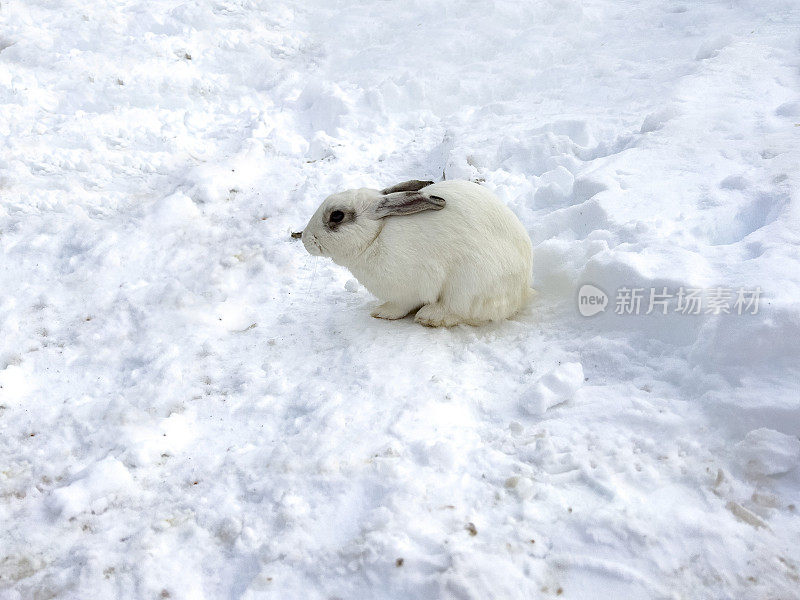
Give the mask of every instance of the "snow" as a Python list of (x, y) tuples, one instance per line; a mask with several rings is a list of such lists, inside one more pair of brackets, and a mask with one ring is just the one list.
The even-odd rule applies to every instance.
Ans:
[(748, 433), (743, 440), (736, 445), (736, 450), (743, 465), (751, 475), (760, 476), (768, 476), (781, 475), (792, 471), (797, 465), (800, 460), (800, 442), (797, 438), (766, 428), (759, 428)]
[(94, 512), (102, 512), (106, 510), (109, 500), (125, 492), (127, 488), (133, 487), (133, 480), (129, 471), (121, 462), (112, 457), (108, 457), (89, 466), (82, 472), (76, 475), (75, 480), (54, 490), (48, 498), (49, 507), (55, 515), (68, 519), (72, 518), (88, 509)]
[(541, 415), (547, 410), (557, 405), (571, 400), (584, 382), (584, 374), (582, 365), (578, 362), (569, 362), (561, 364), (541, 377), (530, 390), (523, 392), (521, 399), (524, 407), (533, 414)]
[[(80, 2), (73, 0), (9, 0), (0, 14), (0, 598), (304, 598), (800, 598), (800, 449), (800, 58), (800, 8), (794, 0), (679, 2), (589, 0), (391, 2), (257, 0)], [(518, 214), (534, 242), (534, 302), (511, 321), (478, 328), (431, 329), (369, 318), (375, 301), (344, 269), (308, 255), (290, 233), (300, 230), (325, 195), (354, 186), (382, 187), (405, 180), (441, 177), (481, 180)], [(672, 297), (667, 311), (616, 314), (618, 289), (657, 289), (762, 290), (759, 311), (681, 314)], [(578, 291), (587, 284), (609, 296), (605, 309), (587, 318), (578, 311)]]

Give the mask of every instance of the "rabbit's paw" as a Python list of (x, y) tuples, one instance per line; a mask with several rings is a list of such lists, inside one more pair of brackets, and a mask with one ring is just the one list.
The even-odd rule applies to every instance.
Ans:
[(451, 327), (462, 322), (462, 319), (457, 315), (451, 312), (443, 305), (439, 303), (431, 303), (420, 308), (415, 317), (416, 322), (429, 327)]
[(386, 302), (376, 307), (371, 313), (372, 317), (390, 320), (395, 320), (404, 318), (407, 315), (416, 307), (412, 306), (403, 305), (392, 302)]

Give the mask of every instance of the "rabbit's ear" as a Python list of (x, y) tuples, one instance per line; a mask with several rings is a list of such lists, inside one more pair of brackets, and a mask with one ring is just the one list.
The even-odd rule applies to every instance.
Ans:
[(445, 207), (446, 202), (443, 198), (436, 196), (427, 196), (415, 191), (405, 192), (395, 192), (379, 196), (370, 207), (367, 215), (374, 219), (381, 219), (389, 216), (406, 215), (432, 210), (440, 210)]
[(385, 195), (397, 192), (407, 192), (405, 191), (415, 192), (425, 187), (434, 183), (433, 181), (409, 180), (384, 189), (381, 193)]

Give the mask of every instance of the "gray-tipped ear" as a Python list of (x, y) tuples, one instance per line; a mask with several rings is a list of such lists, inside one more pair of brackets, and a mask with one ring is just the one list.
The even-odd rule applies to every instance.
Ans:
[(445, 207), (445, 200), (437, 196), (427, 196), (415, 191), (410, 192), (394, 192), (380, 196), (369, 209), (369, 216), (374, 219), (381, 219), (389, 216), (408, 215), (431, 210), (440, 210)]
[(415, 192), (425, 187), (434, 183), (433, 181), (410, 180), (408, 181), (402, 182), (384, 189), (381, 193), (385, 195), (397, 192), (407, 192), (405, 191)]

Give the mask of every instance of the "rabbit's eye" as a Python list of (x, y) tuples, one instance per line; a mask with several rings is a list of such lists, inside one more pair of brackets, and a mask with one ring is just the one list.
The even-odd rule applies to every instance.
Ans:
[(339, 223), (343, 220), (344, 216), (344, 215), (343, 211), (337, 210), (331, 213), (329, 218), (330, 222), (335, 223)]

